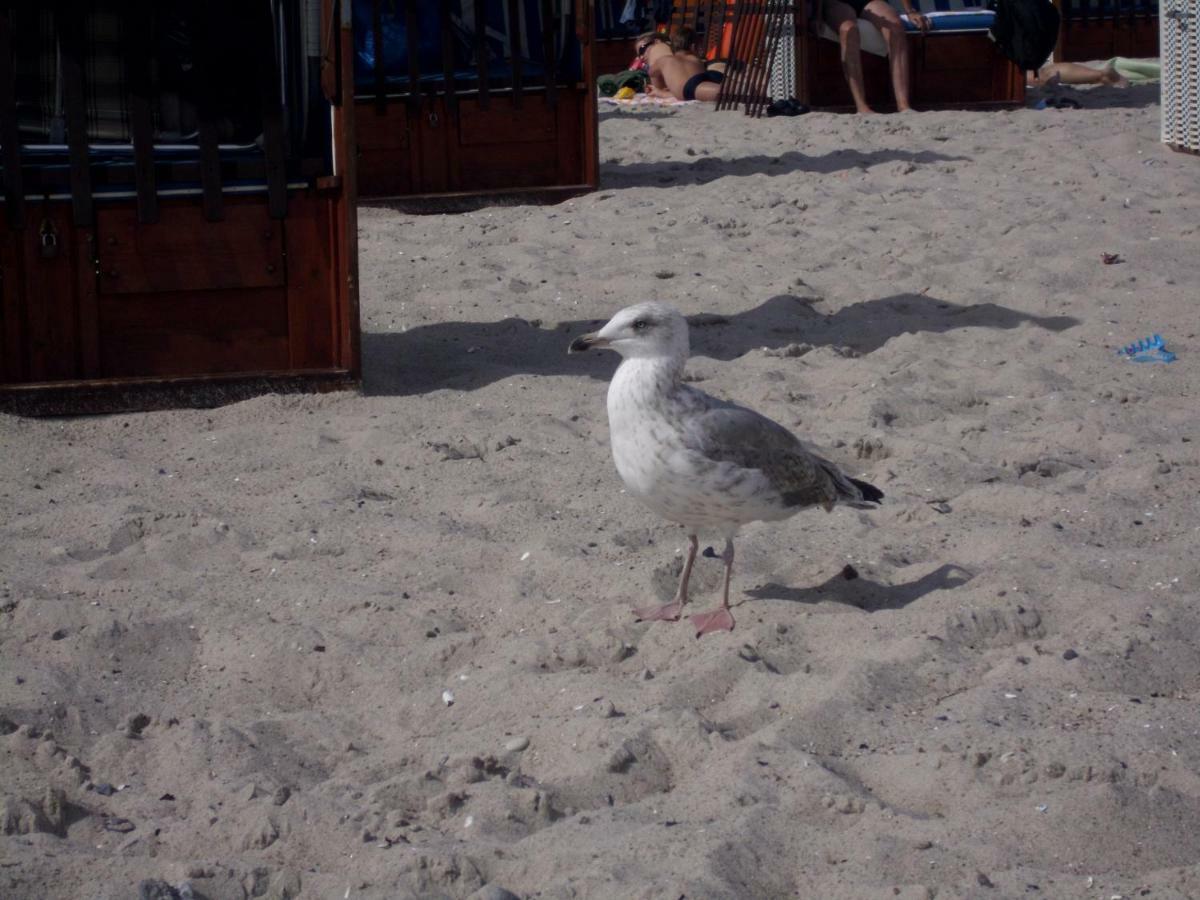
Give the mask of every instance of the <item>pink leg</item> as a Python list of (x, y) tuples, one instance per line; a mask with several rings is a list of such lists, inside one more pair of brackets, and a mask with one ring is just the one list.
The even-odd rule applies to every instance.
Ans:
[(634, 610), (637, 621), (680, 621), (682, 610), (688, 599), (688, 583), (698, 548), (698, 542), (697, 535), (689, 535), (689, 550), (682, 573), (680, 583), (673, 601), (660, 607), (647, 607)]
[(697, 630), (697, 638), (718, 631), (733, 631), (735, 622), (729, 608), (729, 590), (734, 553), (734, 547), (731, 539), (727, 539), (726, 545), (722, 557), (726, 565), (722, 607), (716, 610), (691, 616), (690, 620)]

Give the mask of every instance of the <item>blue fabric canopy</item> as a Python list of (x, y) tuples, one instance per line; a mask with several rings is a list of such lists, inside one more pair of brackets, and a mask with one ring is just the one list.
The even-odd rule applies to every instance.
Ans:
[[(546, 67), (541, 0), (519, 0), (517, 22), (510, 22), (508, 0), (486, 0), (484, 23), (486, 65), (489, 81), (503, 81), (511, 76), (513, 50), (518, 46), (523, 78), (540, 78)], [(409, 44), (405, 0), (352, 0), (355, 54), (355, 83), (359, 89), (369, 89), (375, 82), (376, 45), (374, 27), (374, 3), (379, 2), (385, 80), (389, 87), (406, 86), (409, 78)], [(421, 83), (438, 83), (444, 76), (442, 41), (442, 15), (439, 3), (416, 3), (418, 66)], [(456, 0), (450, 4), (454, 74), (457, 80), (472, 81), (478, 78), (475, 45), (475, 0)], [(570, 13), (564, 12), (559, 18), (554, 44), (558, 51), (556, 68), (559, 78), (581, 79), (581, 54)], [(561, 9), (566, 5), (553, 0), (552, 6)]]

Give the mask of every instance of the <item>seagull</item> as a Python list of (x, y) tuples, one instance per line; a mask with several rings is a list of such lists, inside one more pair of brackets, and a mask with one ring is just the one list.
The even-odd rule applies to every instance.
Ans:
[(623, 357), (607, 391), (607, 407), (614, 464), (628, 491), (659, 515), (686, 528), (689, 550), (674, 599), (664, 606), (635, 609), (638, 621), (680, 621), (688, 598), (688, 583), (697, 553), (699, 530), (712, 529), (724, 536), (724, 590), (721, 608), (689, 616), (698, 637), (723, 630), (732, 631), (735, 623), (729, 608), (729, 589), (734, 557), (734, 538), (740, 526), (755, 521), (781, 521), (809, 507), (821, 506), (828, 512), (838, 503), (869, 509), (884, 498), (881, 489), (846, 475), (833, 463), (814, 453), (786, 428), (748, 408), (709, 395), (682, 382), (683, 369), (690, 354), (687, 321), (676, 309), (656, 301), (621, 309), (601, 330), (575, 338), (567, 351), (572, 354), (594, 348), (613, 349)]

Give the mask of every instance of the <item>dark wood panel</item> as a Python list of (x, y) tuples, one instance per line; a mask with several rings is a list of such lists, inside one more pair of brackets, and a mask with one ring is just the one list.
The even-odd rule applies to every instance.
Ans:
[(36, 382), (80, 377), (78, 333), (76, 234), (70, 206), (56, 203), (28, 207), (28, 226), (23, 231), (23, 259), (22, 300), (29, 378)]
[(1061, 30), (1060, 35), (1060, 61), (1086, 61), (1111, 58), (1115, 53), (1115, 32), (1110, 22), (1098, 24), (1074, 24)]
[(585, 162), (588, 152), (595, 146), (579, 139), (579, 135), (588, 135), (588, 115), (595, 115), (588, 98), (575, 91), (560, 91), (557, 113), (558, 170), (555, 181), (560, 184), (587, 184), (589, 178)]
[[(558, 181), (558, 144), (552, 141), (534, 144), (528, 143), (488, 146), (479, 145), (461, 148), (458, 159), (461, 167), (461, 189), (466, 191), (528, 188), (552, 185)], [(525, 106), (532, 106), (532, 100), (527, 96)]]
[(425, 192), (443, 192), (460, 189), (452, 180), (455, 124), (457, 119), (448, 118), (442, 98), (428, 98), (423, 100), (413, 112), (413, 119), (409, 121), (415, 137), (418, 162), (414, 182)]
[(929, 71), (947, 70), (966, 71), (974, 70), (984, 72), (990, 71), (994, 45), (986, 35), (965, 34), (953, 36), (914, 38), (910, 39), (910, 46), (923, 68)]
[(358, 145), (360, 150), (391, 150), (406, 149), (411, 145), (408, 108), (404, 103), (394, 101), (384, 107), (382, 112), (378, 111), (373, 101), (361, 100), (356, 103), (356, 121)]
[(287, 285), (289, 364), (292, 369), (309, 369), (333, 366), (335, 362), (338, 313), (335, 245), (337, 232), (333, 219), (334, 203), (332, 199), (306, 195), (292, 199), (290, 217), (284, 223), (287, 269)]
[(359, 129), (358, 168), (359, 193), (365, 197), (424, 195), (437, 193), (588, 184), (588, 160), (596, 156), (594, 103), (580, 90), (560, 87), (554, 108), (529, 91), (519, 106), (511, 94), (492, 94), (485, 106), (477, 96), (460, 97), (457, 116), (446, 117), (441, 99), (423, 98), (419, 111), (412, 111), (402, 98), (391, 98), (384, 116), (377, 116), (370, 101), (359, 102), (357, 124)]
[(554, 140), (558, 126), (556, 110), (542, 101), (517, 104), (511, 95), (504, 97), (494, 96), (487, 109), (481, 109), (474, 105), (469, 107), (464, 102), (462, 119), (459, 130), (459, 142), (465, 146), (506, 144)]
[(259, 197), (246, 200), (230, 198), (225, 201), (224, 220), (209, 222), (194, 203), (162, 203), (159, 223), (140, 224), (135, 209), (127, 205), (99, 208), (97, 233), (100, 265), (100, 293), (115, 294), (247, 288), (284, 285), (281, 229)]
[[(99, 348), (98, 277), (96, 273), (96, 249), (94, 229), (82, 229), (77, 234), (75, 258), (78, 313), (78, 337), (80, 348), (80, 371), (83, 378), (94, 378), (100, 375)], [(142, 203), (139, 197), (138, 212), (140, 218), (142, 214)]]
[(21, 278), (19, 259), (21, 248), (20, 232), (9, 232), (0, 220), (0, 379), (8, 383), (26, 380), (23, 347), (23, 329), (21, 323), (18, 288)]
[[(919, 108), (970, 106), (1015, 105), (1024, 101), (1024, 79), (1015, 65), (1003, 58), (985, 35), (963, 34), (959, 35), (910, 36), (912, 101)], [(853, 106), (853, 102), (843, 73), (838, 42), (806, 35), (800, 57), (804, 69), (799, 78), (802, 100), (816, 107), (836, 108)], [(863, 52), (862, 57), (867, 99), (874, 107), (885, 108), (894, 104), (887, 58)]]
[(286, 370), (289, 366), (288, 323), (288, 299), (283, 286), (255, 289), (100, 296), (99, 307), (101, 373), (104, 377), (175, 376)]

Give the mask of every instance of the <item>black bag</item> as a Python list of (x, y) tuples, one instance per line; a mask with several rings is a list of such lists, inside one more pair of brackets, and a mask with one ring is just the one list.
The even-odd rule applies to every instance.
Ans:
[(1000, 51), (1024, 71), (1037, 71), (1047, 60), (1053, 51), (1057, 41), (1060, 19), (1059, 10), (1048, 0), (989, 0), (988, 7), (996, 13), (990, 34)]

